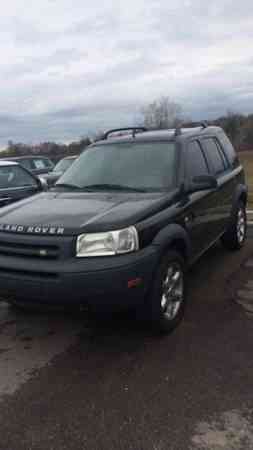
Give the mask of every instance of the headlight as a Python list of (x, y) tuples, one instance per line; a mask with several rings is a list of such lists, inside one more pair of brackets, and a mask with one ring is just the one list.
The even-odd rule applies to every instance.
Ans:
[(114, 255), (128, 253), (133, 252), (139, 249), (138, 234), (136, 228), (132, 226), (123, 230), (99, 233), (89, 233), (80, 235), (77, 240), (76, 251), (76, 257), (86, 257)]

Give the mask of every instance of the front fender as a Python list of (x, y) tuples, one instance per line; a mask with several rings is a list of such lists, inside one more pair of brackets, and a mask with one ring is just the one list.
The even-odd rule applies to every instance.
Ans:
[(191, 244), (190, 239), (185, 229), (181, 226), (177, 224), (169, 224), (161, 230), (159, 232), (153, 240), (152, 245), (158, 246), (162, 252), (171, 246), (177, 241), (181, 241), (184, 245), (185, 253), (187, 260), (190, 258), (191, 252)]

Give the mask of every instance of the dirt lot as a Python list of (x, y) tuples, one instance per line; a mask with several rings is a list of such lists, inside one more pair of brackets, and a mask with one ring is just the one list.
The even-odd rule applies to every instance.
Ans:
[(108, 322), (97, 322), (85, 316), (68, 316), (60, 314), (27, 315), (13, 312), (4, 304), (0, 304), (0, 422), (1, 426), (0, 449), (5, 450), (168, 450), (253, 450), (253, 397), (252, 390), (253, 368), (252, 352), (253, 332), (253, 316), (246, 313), (243, 307), (236, 303), (237, 293), (249, 278), (253, 279), (253, 267), (245, 269), (244, 264), (253, 253), (253, 239), (249, 239), (243, 251), (233, 254), (227, 253), (219, 245), (209, 251), (194, 268), (190, 275), (189, 290), (189, 305), (185, 320), (175, 333), (165, 338), (156, 338), (131, 318), (116, 317)]

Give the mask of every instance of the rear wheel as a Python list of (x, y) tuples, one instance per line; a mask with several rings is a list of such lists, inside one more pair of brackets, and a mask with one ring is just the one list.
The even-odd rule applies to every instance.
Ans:
[(247, 222), (246, 207), (244, 203), (240, 201), (238, 204), (230, 225), (225, 233), (222, 237), (221, 240), (226, 249), (233, 250), (239, 250), (244, 244), (246, 238), (247, 228)]
[(185, 307), (186, 299), (185, 272), (185, 264), (184, 260), (178, 252), (173, 250), (168, 252), (162, 259), (157, 270), (151, 291), (146, 303), (146, 310), (147, 316), (156, 331), (163, 333), (169, 333), (179, 324), (183, 317)]

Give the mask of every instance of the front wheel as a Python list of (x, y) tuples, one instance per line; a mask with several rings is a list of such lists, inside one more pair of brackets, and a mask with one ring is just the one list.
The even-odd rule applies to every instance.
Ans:
[(183, 317), (185, 307), (186, 299), (185, 270), (185, 261), (177, 251), (171, 250), (163, 257), (157, 269), (150, 294), (149, 295), (145, 306), (148, 319), (152, 324), (156, 331), (163, 333), (169, 333), (179, 324)]
[(221, 239), (222, 242), (225, 247), (230, 250), (239, 250), (243, 246), (246, 239), (247, 227), (247, 220), (246, 207), (244, 203), (240, 201), (236, 209), (230, 225)]

